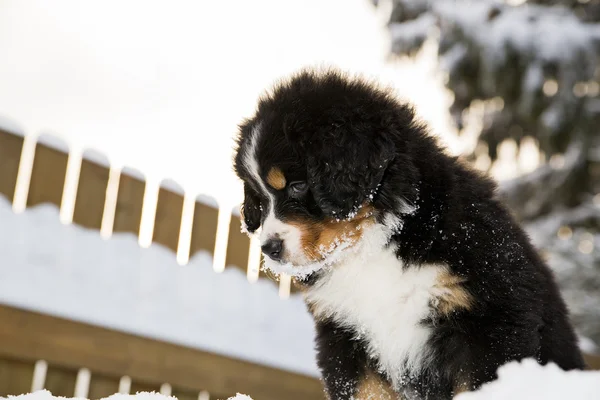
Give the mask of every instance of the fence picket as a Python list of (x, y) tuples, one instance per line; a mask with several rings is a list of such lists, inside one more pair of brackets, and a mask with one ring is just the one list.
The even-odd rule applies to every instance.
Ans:
[(196, 201), (194, 211), (190, 250), (190, 259), (197, 252), (201, 250), (206, 251), (213, 255), (216, 242), (216, 235), (218, 220), (218, 210), (217, 208), (200, 201)]
[(197, 392), (182, 390), (178, 390), (174, 388), (173, 387), (172, 396), (177, 398), (179, 400), (198, 400), (198, 394)]
[[(159, 243), (165, 245), (177, 253), (183, 208), (184, 198), (182, 194), (183, 190), (177, 185), (178, 192), (166, 188), (161, 184), (158, 195), (158, 200), (156, 210), (153, 237), (153, 242)], [(176, 186), (171, 183), (169, 186)]]
[[(86, 150), (83, 154), (73, 217), (73, 222), (82, 226), (93, 229), (100, 230), (102, 222), (103, 215), (109, 176), (108, 160), (106, 157), (90, 159), (90, 152)], [(104, 162), (100, 163), (102, 159)]]
[(240, 227), (240, 221), (239, 217), (232, 215), (229, 228), (228, 243), (225, 266), (235, 266), (241, 269), (245, 272), (247, 272), (248, 263), (248, 259), (250, 252), (250, 240), (247, 235), (241, 232)]
[(51, 392), (54, 396), (73, 397), (75, 392), (75, 387), (78, 371), (75, 369), (69, 369), (49, 364), (44, 388)]
[(89, 400), (95, 400), (105, 398), (110, 396), (116, 393), (118, 393), (120, 378), (114, 377), (108, 377), (98, 374), (92, 373), (91, 378), (88, 395)]
[(11, 359), (4, 359), (0, 358), (0, 396), (16, 395), (29, 392), (31, 388), (33, 376), (34, 363)]
[(27, 207), (33, 206), (44, 203), (50, 203), (60, 207), (62, 199), (68, 160), (68, 156), (60, 146), (54, 146), (49, 143), (57, 144), (61, 142), (55, 138), (48, 140), (46, 136), (42, 136), (36, 145), (33, 165), (27, 201)]
[(129, 232), (139, 236), (145, 187), (145, 183), (141, 174), (133, 169), (125, 168), (121, 173), (117, 198), (113, 228), (113, 232)]
[(11, 202), (14, 196), (23, 142), (23, 137), (8, 132), (0, 129), (0, 193), (6, 196)]
[(139, 392), (160, 392), (160, 384), (153, 384), (141, 381), (139, 381), (133, 380), (131, 385), (130, 392), (131, 394), (135, 394)]

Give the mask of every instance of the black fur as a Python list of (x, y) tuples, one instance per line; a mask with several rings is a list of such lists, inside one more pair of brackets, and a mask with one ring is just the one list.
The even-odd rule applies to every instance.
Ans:
[[(321, 73), (308, 71), (298, 74), (261, 99), (255, 116), (242, 124), (235, 169), (245, 184), (245, 219), (250, 231), (256, 230), (261, 221), (259, 190), (245, 167), (243, 158), (251, 131), (259, 125), (262, 135), (257, 145), (258, 157), (266, 171), (269, 165), (283, 166), (286, 176), (309, 182), (310, 195), (302, 201), (283, 199), (277, 215), (300, 215), (318, 220), (330, 216), (345, 216), (374, 195), (372, 201), (375, 210), (400, 212), (403, 202), (418, 206), (416, 213), (402, 215), (404, 228), (390, 239), (398, 247), (397, 256), (408, 265), (447, 263), (453, 274), (465, 278), (465, 287), (476, 300), (471, 311), (457, 312), (450, 317), (435, 316), (422, 323), (432, 326), (433, 334), (428, 344), (436, 360), (417, 376), (407, 380), (403, 390), (422, 399), (450, 399), (458, 379), (466, 379), (472, 389), (495, 378), (496, 369), (507, 361), (533, 357), (542, 364), (553, 362), (566, 370), (583, 368), (584, 364), (565, 306), (551, 272), (531, 245), (527, 236), (496, 197), (493, 182), (444, 152), (423, 126), (416, 121), (411, 107), (398, 101), (391, 93), (359, 79), (350, 79), (334, 71)], [(378, 361), (367, 359), (364, 345), (353, 332), (330, 321), (317, 320), (317, 342), (319, 364), (329, 397), (336, 400), (350, 399), (361, 376)], [(303, 283), (310, 285), (320, 278), (314, 274)]]

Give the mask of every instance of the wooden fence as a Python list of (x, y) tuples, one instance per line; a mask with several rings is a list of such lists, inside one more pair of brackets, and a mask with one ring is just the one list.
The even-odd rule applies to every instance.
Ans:
[[(176, 396), (182, 400), (224, 399), (240, 391), (253, 396), (256, 400), (307, 399), (323, 399), (322, 384), (314, 378), (227, 357), (37, 313), (0, 305), (0, 396), (25, 393), (35, 389), (48, 388), (54, 395), (69, 396), (78, 395), (92, 399), (104, 397), (117, 392), (158, 391)], [(199, 250), (213, 254), (214, 269), (219, 272), (226, 266), (233, 266), (247, 271), (249, 282), (266, 276), (256, 270), (261, 252), (252, 251), (249, 238), (240, 232), (239, 218), (229, 209), (218, 207), (215, 201), (205, 196), (191, 198), (171, 182), (165, 181), (157, 188), (152, 189), (141, 174), (131, 169), (117, 170), (96, 153), (84, 152), (81, 157), (71, 154), (54, 140), (32, 141), (27, 137), (0, 130), (0, 194), (11, 200), (16, 213), (37, 204), (50, 203), (59, 207), (61, 220), (99, 231), (106, 238), (114, 232), (129, 232), (138, 235), (140, 244), (146, 246), (157, 243), (171, 249), (182, 265)], [(280, 296), (285, 299), (291, 291), (289, 279), (283, 279), (278, 283)], [(155, 189), (155, 196), (147, 195)]]

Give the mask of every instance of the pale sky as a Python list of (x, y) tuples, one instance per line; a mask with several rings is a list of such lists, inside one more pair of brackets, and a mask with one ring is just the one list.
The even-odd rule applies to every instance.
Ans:
[(431, 57), (424, 56), (416, 62), (386, 64), (389, 40), (385, 26), (385, 7), (377, 12), (368, 0), (314, 0), (292, 1), (272, 0), (186, 1), (112, 0), (94, 1), (62, 0), (2, 0), (0, 8), (0, 124), (17, 126), (30, 136), (49, 132), (63, 138), (73, 148), (92, 148), (107, 154), (112, 164), (134, 166), (152, 179), (170, 178), (178, 182), (190, 193), (204, 192), (229, 203), (240, 200), (239, 184), (231, 171), (232, 138), (241, 119), (252, 113), (258, 95), (276, 79), (300, 68), (312, 65), (334, 65), (353, 72), (361, 72), (397, 87), (400, 95), (416, 103), (420, 114), (432, 124), (434, 132), (441, 134), (453, 150), (458, 152), (459, 144), (450, 133), (447, 111), (450, 99), (443, 89), (441, 77), (435, 74)]

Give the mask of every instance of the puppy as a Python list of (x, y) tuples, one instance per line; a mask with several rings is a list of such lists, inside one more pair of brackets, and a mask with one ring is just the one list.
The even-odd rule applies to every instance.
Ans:
[(495, 195), (495, 183), (444, 152), (407, 104), (400, 102), (391, 91), (359, 78), (349, 77), (335, 70), (319, 71), (306, 70), (281, 83), (259, 100), (255, 115), (241, 124), (234, 169), (244, 183), (243, 226), (250, 234), (259, 234), (267, 268), (294, 275), (316, 324), (318, 363), (329, 399), (449, 399), (459, 392), (472, 390), (495, 378), (497, 367), (509, 361), (532, 357), (542, 364), (552, 362), (566, 370), (585, 367), (566, 309), (552, 274), (521, 229)]

